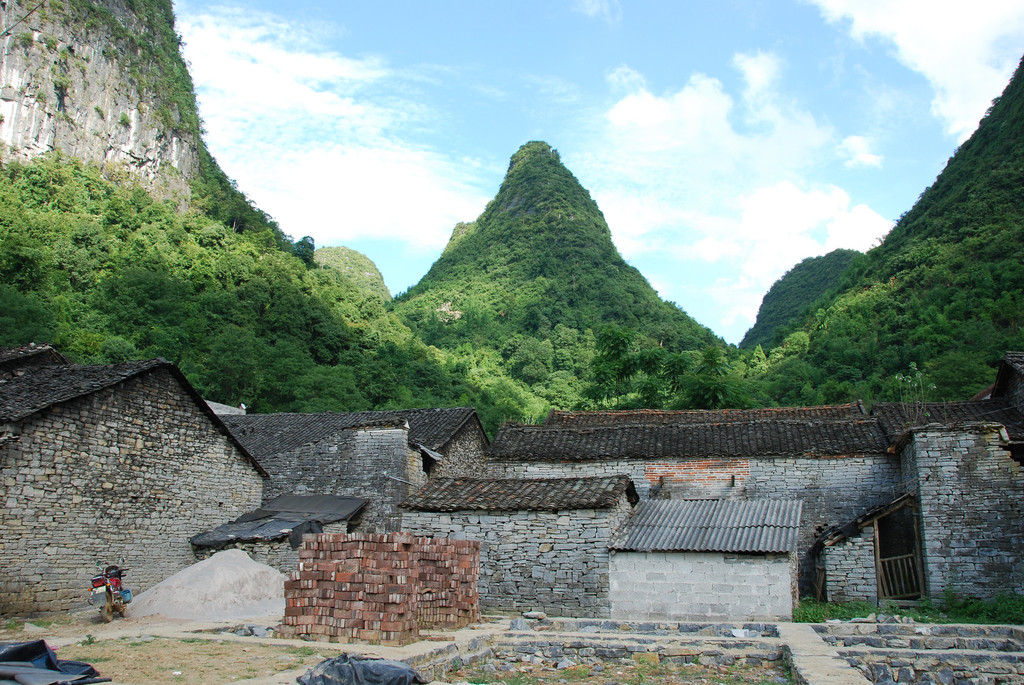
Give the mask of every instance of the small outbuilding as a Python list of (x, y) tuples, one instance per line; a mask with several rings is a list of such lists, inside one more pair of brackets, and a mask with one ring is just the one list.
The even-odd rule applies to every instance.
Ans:
[(299, 557), (298, 552), (304, 534), (335, 533), (348, 533), (350, 526), (367, 504), (366, 499), (328, 495), (282, 495), (232, 521), (194, 536), (190, 540), (198, 558), (205, 558), (225, 549), (242, 549), (254, 560), (273, 567), (284, 573), (297, 570)]
[(758, 500), (647, 500), (640, 503), (610, 541), (609, 598), (612, 619), (691, 621), (739, 621), (790, 620), (797, 598), (797, 546), (802, 506), (800, 501)]
[(497, 479), (441, 478), (432, 480), (403, 503), (405, 531), (416, 535), (477, 540), (481, 542), (479, 589), (481, 608), (493, 610), (539, 610), (555, 615), (581, 617), (608, 617), (608, 542), (613, 532), (618, 529), (638, 500), (632, 481), (626, 476), (535, 479)]

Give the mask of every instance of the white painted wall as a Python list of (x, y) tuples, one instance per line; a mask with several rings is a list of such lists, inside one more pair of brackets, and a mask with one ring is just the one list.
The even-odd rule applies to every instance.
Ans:
[(791, 620), (796, 594), (796, 555), (778, 554), (758, 555), (682, 552), (619, 552), (612, 554), (610, 561), (610, 593), (611, 615), (612, 619), (695, 621), (744, 621)]

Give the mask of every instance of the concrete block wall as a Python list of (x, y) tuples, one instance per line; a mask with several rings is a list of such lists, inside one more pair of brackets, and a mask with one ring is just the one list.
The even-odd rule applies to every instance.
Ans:
[(611, 619), (689, 621), (736, 621), (791, 620), (795, 600), (795, 556), (786, 554), (746, 555), (704, 552), (616, 552), (610, 558), (610, 593)]
[(632, 508), (624, 496), (620, 505), (613, 509), (583, 509), (554, 512), (534, 511), (513, 511), (407, 512), (404, 517), (406, 531), (416, 535), (445, 536), (481, 541), (479, 591), (483, 609), (512, 611), (540, 610), (554, 615), (580, 617), (605, 617), (609, 616), (608, 591), (609, 538), (625, 519)]
[(84, 605), (89, 581), (99, 562), (105, 565), (126, 557), (127, 583), (137, 594), (196, 561), (188, 538), (258, 507), (264, 482), (250, 460), (217, 428), (167, 369), (158, 368), (108, 389), (47, 409), (21, 422), (18, 436), (0, 447), (0, 613), (56, 612)]
[(949, 589), (965, 596), (987, 599), (1006, 593), (1024, 594), (1024, 486), (1024, 471), (1004, 447), (1005, 433), (997, 424), (969, 424), (954, 431), (940, 426), (929, 426), (916, 430), (911, 441), (901, 454), (908, 479), (907, 488), (918, 493), (926, 592), (936, 598)]
[(458, 629), (480, 619), (477, 587), (480, 547), (478, 542), (416, 537), (401, 533), (384, 535), (358, 534), (305, 536), (299, 552), (300, 564), (285, 584), (286, 609), (279, 636), (341, 642), (357, 640), (398, 644), (414, 641), (422, 628), (445, 626)]
[(858, 535), (849, 537), (835, 545), (824, 548), (826, 600), (835, 602), (864, 601), (877, 604), (877, 581), (874, 542), (874, 525), (869, 525), (862, 529)]
[(264, 467), (271, 475), (264, 493), (264, 502), (281, 495), (293, 494), (306, 495), (326, 494), (368, 498), (369, 503), (360, 516), (358, 531), (381, 533), (402, 530), (401, 513), (396, 506), (417, 486), (427, 482), (422, 466), (422, 457), (408, 446), (408, 427), (367, 427), (342, 430), (329, 438), (265, 459)]

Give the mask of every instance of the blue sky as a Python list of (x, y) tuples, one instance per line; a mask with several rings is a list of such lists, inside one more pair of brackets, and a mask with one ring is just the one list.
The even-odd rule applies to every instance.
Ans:
[(766, 289), (798, 261), (841, 247), (868, 250), (933, 180), (1003, 88), (1024, 52), (1024, 4), (1016, 0), (836, 0), (720, 2), (604, 0), (381, 2), (350, 1), (236, 2), (178, 0), (174, 8), (197, 90), (208, 146), (230, 177), (292, 237), (313, 236), (317, 246), (346, 245), (374, 259), (393, 295), (415, 284), (440, 254), (455, 222), (475, 220), (499, 186), (512, 153), (530, 139), (549, 142), (602, 208), (619, 251), (661, 294), (732, 343), (750, 327)]

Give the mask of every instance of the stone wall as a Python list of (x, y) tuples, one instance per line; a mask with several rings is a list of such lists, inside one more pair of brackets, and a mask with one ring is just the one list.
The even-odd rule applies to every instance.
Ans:
[(404, 518), (405, 530), (416, 535), (446, 536), (482, 541), (479, 586), (481, 607), (490, 610), (537, 610), (556, 615), (582, 617), (605, 617), (609, 616), (608, 593), (609, 538), (627, 517), (632, 508), (625, 498), (615, 509), (584, 509), (555, 512), (535, 511), (511, 511), (407, 512)]
[(825, 565), (825, 585), (827, 601), (837, 602), (864, 601), (877, 605), (877, 583), (874, 541), (874, 525), (869, 525), (862, 529), (858, 535), (847, 538), (835, 545), (824, 548), (823, 554)]
[(20, 422), (18, 439), (0, 445), (0, 594), (0, 613), (63, 611), (83, 603), (97, 562), (108, 564), (126, 557), (127, 583), (137, 594), (196, 561), (187, 538), (257, 508), (261, 499), (262, 479), (253, 465), (199, 408), (167, 368), (158, 368), (116, 386), (40, 412)]
[(815, 540), (826, 530), (849, 521), (873, 507), (890, 502), (901, 492), (900, 459), (889, 455), (855, 455), (843, 457), (770, 457), (743, 459), (686, 458), (651, 461), (636, 459), (603, 459), (599, 461), (556, 462), (493, 460), (487, 466), (496, 477), (522, 478), (607, 476), (625, 474), (632, 478), (641, 499), (668, 496), (674, 498), (727, 498), (800, 500), (804, 502), (798, 546), (800, 557), (800, 582), (803, 593), (809, 592), (815, 575), (814, 560), (808, 553)]
[(1024, 593), (1024, 472), (1005, 448), (1005, 431), (997, 424), (969, 424), (955, 430), (935, 425), (915, 430), (911, 441), (901, 452), (909, 491), (918, 492), (926, 590), (930, 596), (941, 596), (947, 588), (966, 596), (988, 599), (1003, 593)]
[(264, 502), (281, 495), (307, 495), (326, 494), (366, 498), (370, 501), (360, 516), (356, 529), (362, 532), (390, 532), (402, 530), (402, 518), (397, 506), (418, 486), (427, 481), (419, 452), (411, 449), (408, 444), (408, 429), (400, 427), (367, 427), (342, 430), (331, 437), (264, 460), (263, 466), (271, 475), (264, 492)]
[(610, 557), (610, 595), (611, 615), (614, 619), (689, 621), (740, 621), (791, 620), (793, 607), (796, 600), (795, 555), (779, 554), (749, 555), (712, 552), (617, 552)]
[(447, 444), (444, 451), (444, 459), (434, 467), (430, 477), (480, 477), (482, 465), (485, 461), (484, 449), (486, 438), (477, 422), (472, 420), (467, 422)]
[(809, 594), (815, 575), (815, 560), (809, 553), (816, 539), (823, 533), (835, 526), (846, 523), (874, 507), (889, 503), (902, 493), (899, 458), (889, 455), (821, 458), (785, 458), (752, 460), (751, 475), (746, 487), (747, 497), (766, 499), (798, 499), (804, 502), (797, 548), (800, 556), (800, 585), (802, 593)]

